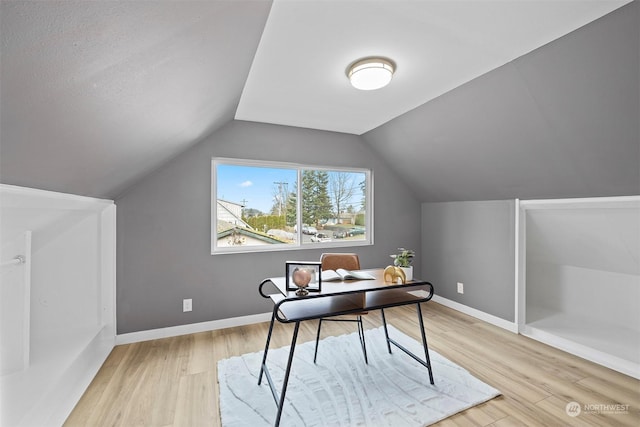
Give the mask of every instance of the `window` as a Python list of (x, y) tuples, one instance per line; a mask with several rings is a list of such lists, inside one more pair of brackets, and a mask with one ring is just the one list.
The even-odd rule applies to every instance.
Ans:
[(212, 253), (247, 252), (296, 249), (300, 248), (368, 245), (373, 243), (372, 229), (371, 198), (372, 178), (369, 170), (309, 166), (283, 163), (214, 158), (212, 164)]

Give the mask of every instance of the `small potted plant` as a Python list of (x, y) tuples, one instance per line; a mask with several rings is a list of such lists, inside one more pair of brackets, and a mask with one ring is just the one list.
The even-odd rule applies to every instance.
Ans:
[(405, 273), (407, 280), (413, 280), (413, 267), (411, 264), (415, 255), (415, 251), (411, 249), (398, 248), (398, 253), (390, 255), (394, 260), (393, 262), (395, 266), (402, 268)]

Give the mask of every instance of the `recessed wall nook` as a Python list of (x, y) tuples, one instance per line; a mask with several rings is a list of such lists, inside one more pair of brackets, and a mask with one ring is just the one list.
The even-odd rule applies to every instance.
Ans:
[(519, 203), (519, 241), (517, 307), (517, 320), (520, 333), (634, 377), (640, 379), (640, 312), (637, 305), (640, 300), (640, 196), (603, 198), (540, 200), (523, 201)]

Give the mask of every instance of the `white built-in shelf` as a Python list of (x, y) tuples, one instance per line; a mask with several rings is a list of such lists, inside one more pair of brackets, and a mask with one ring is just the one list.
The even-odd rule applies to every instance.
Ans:
[(636, 364), (640, 365), (640, 330), (593, 320), (586, 316), (569, 315), (565, 313), (552, 312), (541, 308), (527, 308), (527, 317), (536, 320), (527, 323), (527, 327), (548, 333), (583, 346), (589, 347), (593, 349)]

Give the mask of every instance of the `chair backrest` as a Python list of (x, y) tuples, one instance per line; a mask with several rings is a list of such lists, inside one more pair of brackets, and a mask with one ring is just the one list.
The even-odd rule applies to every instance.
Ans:
[(320, 260), (322, 265), (322, 270), (336, 270), (340, 268), (348, 270), (360, 270), (360, 264), (358, 255), (354, 253), (323, 253)]

